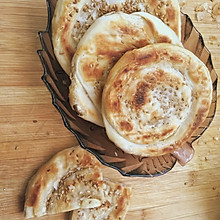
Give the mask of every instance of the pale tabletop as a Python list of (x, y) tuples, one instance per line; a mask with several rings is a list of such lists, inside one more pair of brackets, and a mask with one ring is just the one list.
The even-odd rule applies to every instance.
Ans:
[[(45, 1), (41, 0), (32, 1), (28, 0), (16, 1), (5, 0), (0, 2), (0, 131), (0, 220), (11, 220), (24, 219), (23, 211), (24, 197), (27, 182), (37, 169), (51, 157), (54, 153), (77, 144), (75, 137), (64, 126), (60, 115), (51, 102), (51, 96), (41, 79), (43, 69), (36, 51), (41, 48), (37, 34), (39, 30), (45, 30), (47, 21), (47, 11)], [(177, 164), (173, 170), (162, 176), (151, 178), (123, 177), (116, 171), (107, 167), (103, 168), (104, 174), (112, 180), (133, 186), (133, 195), (126, 219), (131, 220), (145, 219), (149, 220), (192, 219), (216, 220), (220, 219), (220, 107), (218, 104), (215, 118), (209, 128), (198, 141), (194, 142), (195, 156), (184, 168)], [(203, 20), (198, 21), (195, 16), (195, 7), (200, 4), (206, 2), (211, 6), (217, 2), (201, 0), (192, 1), (188, 0), (182, 10), (190, 16), (195, 26), (201, 33), (209, 50), (211, 51), (213, 64), (218, 75), (220, 74), (220, 24), (213, 20), (210, 13), (210, 7)], [(43, 217), (40, 219), (69, 219), (69, 213)], [(218, 82), (218, 92), (220, 87)]]

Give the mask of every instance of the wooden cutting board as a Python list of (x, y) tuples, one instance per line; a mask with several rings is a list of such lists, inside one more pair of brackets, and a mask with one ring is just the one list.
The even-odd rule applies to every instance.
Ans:
[[(43, 69), (36, 51), (41, 48), (37, 34), (38, 30), (45, 30), (47, 21), (47, 11), (45, 1), (39, 0), (32, 1), (28, 0), (14, 1), (6, 0), (0, 2), (0, 130), (0, 219), (19, 220), (23, 219), (23, 209), (25, 189), (30, 178), (40, 166), (44, 163), (55, 153), (63, 149), (77, 144), (75, 137), (64, 127), (61, 117), (51, 102), (50, 94), (41, 80)], [(163, 176), (152, 178), (130, 178), (121, 176), (118, 172), (103, 166), (104, 175), (115, 181), (131, 185), (133, 189), (133, 195), (130, 207), (126, 219), (131, 220), (189, 219), (220, 220), (220, 107), (218, 103), (215, 119), (210, 127), (194, 145), (195, 153), (193, 160), (184, 167), (177, 164), (172, 171)], [(197, 5), (207, 2), (210, 7), (218, 0), (211, 1), (199, 0), (192, 1), (188, 0), (182, 10), (190, 16), (198, 30), (202, 33), (207, 47), (212, 53), (212, 58), (216, 72), (220, 75), (220, 24), (213, 20), (209, 12), (206, 12), (203, 20), (197, 21), (194, 10)], [(69, 213), (40, 218), (43, 219), (68, 219)]]

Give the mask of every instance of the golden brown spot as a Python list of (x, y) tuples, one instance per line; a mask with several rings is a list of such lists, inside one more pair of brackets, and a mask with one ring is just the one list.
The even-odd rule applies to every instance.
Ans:
[(122, 188), (122, 186), (121, 185), (117, 185), (117, 190), (121, 190)]
[(168, 7), (167, 9), (166, 7), (166, 12), (170, 21), (171, 21), (175, 20), (176, 14), (175, 16), (175, 11), (172, 7)]
[(121, 104), (120, 105), (120, 100), (119, 99), (115, 99), (115, 100), (111, 102), (111, 108), (113, 112), (120, 112)]
[(151, 115), (151, 120), (155, 119), (159, 119), (158, 118), (160, 115), (160, 113), (156, 110), (152, 112)]
[(121, 49), (120, 51), (117, 49), (122, 47), (121, 42), (114, 42), (105, 35), (101, 34), (100, 34), (96, 36), (95, 43), (97, 49), (97, 53), (98, 55), (106, 57), (110, 59), (111, 60), (117, 59), (122, 55), (120, 54), (126, 51)]
[(204, 106), (208, 106), (209, 105), (209, 101), (205, 99), (204, 100), (203, 98), (202, 103)]
[(165, 70), (159, 69), (155, 72), (155, 74), (157, 78), (157, 80), (163, 81), (165, 79), (166, 75), (164, 71)]
[(196, 130), (198, 127), (203, 121), (207, 111), (207, 108), (200, 108), (198, 111), (197, 116), (196, 114), (196, 119), (193, 124), (192, 131), (192, 132)]
[[(50, 175), (53, 175), (57, 173), (58, 172), (58, 168), (53, 164), (49, 167), (48, 167), (47, 171), (49, 174)], [(43, 179), (41, 180), (42, 182), (40, 183), (44, 186), (47, 184), (45, 183), (47, 182), (43, 181)], [(45, 174), (47, 175), (48, 175), (48, 174)]]
[(136, 34), (136, 30), (134, 28), (130, 28), (127, 26), (126, 26), (122, 25), (124, 26), (119, 26), (119, 31), (123, 34), (131, 35), (135, 35)]
[(157, 39), (157, 43), (171, 43), (171, 39), (167, 36), (163, 35), (165, 36), (159, 36), (158, 41)]
[(137, 86), (137, 89), (135, 94), (134, 97), (133, 103), (136, 108), (140, 108), (142, 106), (146, 103), (146, 95), (147, 91), (149, 88), (149, 84), (145, 82), (139, 82)]
[(152, 137), (152, 135), (143, 135), (142, 139), (148, 139)]
[(174, 131), (174, 128), (172, 128), (164, 130), (162, 134), (161, 133), (161, 137), (166, 137), (166, 136)]
[(197, 75), (197, 71), (189, 71), (188, 76), (189, 74), (189, 77), (192, 81), (193, 82), (197, 84), (199, 84), (201, 79), (201, 76), (200, 78), (198, 73)]
[(85, 81), (87, 81), (86, 79), (90, 79), (88, 80), (94, 79), (98, 79), (102, 78), (103, 74), (103, 68), (102, 68), (96, 63), (91, 63), (84, 61), (84, 64), (82, 66), (85, 79)]
[(138, 64), (139, 62), (139, 65), (145, 64), (146, 65), (149, 63), (153, 63), (158, 59), (158, 55), (154, 52), (156, 51), (152, 51), (147, 54), (143, 54), (145, 53), (139, 55), (138, 57), (137, 55), (137, 59), (136, 57)]
[(32, 196), (28, 198), (27, 206), (33, 206), (31, 207), (35, 206), (35, 205), (38, 201), (38, 197), (40, 192), (41, 186), (41, 182), (39, 179), (35, 184), (34, 188), (33, 186), (33, 191), (31, 195)]
[(64, 45), (65, 50), (67, 53), (68, 58), (71, 59), (73, 55), (74, 52), (73, 52), (72, 48), (69, 44), (67, 38), (68, 40), (68, 31), (70, 23), (68, 22), (66, 23), (65, 23), (63, 34), (61, 38), (62, 42), (63, 47)]
[(82, 160), (81, 164), (83, 167), (87, 167), (87, 166), (92, 164), (92, 158), (88, 155), (84, 155), (83, 159)]
[(132, 131), (133, 127), (129, 122), (125, 121), (121, 121), (120, 124), (121, 130), (123, 131), (127, 131), (128, 132)]
[(157, 0), (149, 0), (149, 5), (154, 8), (157, 6), (158, 2)]
[(115, 214), (114, 212), (115, 216), (116, 217), (120, 216), (120, 214), (123, 210), (124, 204), (124, 197), (122, 196), (120, 197), (119, 197), (118, 201), (118, 205), (116, 207)]
[(169, 146), (167, 147), (161, 150), (164, 152), (162, 153), (166, 153), (164, 154), (169, 153), (170, 153), (175, 150), (173, 146)]
[(152, 33), (151, 39), (153, 37), (154, 39), (155, 36), (154, 35), (156, 32), (156, 30), (154, 22), (152, 22), (152, 21), (148, 19), (147, 22), (147, 26), (148, 24), (147, 30), (149, 30), (149, 33)]
[(100, 177), (100, 173), (99, 172), (95, 172), (94, 175), (94, 179), (98, 180)]
[(122, 87), (122, 80), (118, 79), (120, 80), (115, 81), (114, 84), (114, 88), (121, 87)]
[(171, 55), (170, 58), (170, 60), (175, 62), (176, 63), (183, 63), (183, 59), (179, 56), (176, 54), (176, 56)]

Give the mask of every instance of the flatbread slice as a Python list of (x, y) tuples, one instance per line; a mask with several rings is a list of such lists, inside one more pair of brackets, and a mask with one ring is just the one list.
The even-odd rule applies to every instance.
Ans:
[(73, 55), (75, 52), (79, 41), (90, 26), (96, 19), (110, 12), (118, 12), (120, 11), (129, 14), (134, 12), (141, 11), (147, 12), (158, 17), (173, 30), (178, 36), (180, 40), (181, 36), (181, 28), (180, 9), (179, 5), (178, 0), (119, 0), (102, 0), (104, 1), (96, 0), (58, 0), (56, 6), (52, 22), (52, 38), (54, 49), (55, 54), (60, 64), (66, 73), (69, 74), (71, 73), (71, 62)]
[(105, 181), (103, 182), (104, 194), (104, 199), (99, 207), (82, 209), (74, 210), (71, 215), (71, 220), (121, 220), (125, 219), (126, 214), (129, 206), (129, 202), (131, 197), (131, 188), (124, 186), (121, 184), (113, 183), (109, 181)]
[(80, 147), (70, 148), (58, 153), (50, 159), (47, 163), (43, 165), (31, 179), (28, 184), (25, 201), (24, 209), (26, 218), (38, 217), (49, 214), (53, 214), (72, 210), (80, 208), (88, 208), (100, 206), (103, 199), (103, 177), (100, 168), (101, 164), (95, 157), (85, 150)]
[(156, 43), (170, 43), (182, 46), (182, 45), (179, 39), (172, 29), (171, 29), (158, 18), (146, 12), (138, 12), (130, 14), (126, 14), (122, 12), (105, 14), (96, 20), (90, 27), (79, 42), (77, 49), (72, 60), (72, 72), (70, 76), (72, 82), (70, 86), (70, 93), (69, 98), (72, 108), (83, 118), (98, 125), (103, 126), (103, 123), (101, 113), (101, 100), (103, 87), (108, 74), (111, 68), (126, 51)]
[(150, 45), (125, 53), (122, 57), (111, 70), (106, 81), (102, 96), (102, 114), (104, 121), (107, 134), (110, 140), (127, 153), (144, 156), (157, 156), (173, 152), (183, 146), (195, 131), (207, 117), (210, 107), (212, 99), (212, 82), (209, 70), (202, 61), (197, 58), (193, 53), (182, 47), (164, 43)]

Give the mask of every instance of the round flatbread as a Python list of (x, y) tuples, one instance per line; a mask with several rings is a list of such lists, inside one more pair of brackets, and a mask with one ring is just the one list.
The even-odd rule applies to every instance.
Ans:
[(155, 16), (145, 12), (138, 12), (130, 14), (120, 13), (112, 13), (104, 15), (96, 20), (90, 27), (79, 42), (77, 49), (72, 60), (72, 72), (70, 76), (72, 82), (70, 88), (70, 93), (69, 97), (70, 103), (74, 110), (84, 119), (99, 125), (103, 127), (103, 123), (101, 113), (101, 99), (103, 87), (107, 76), (111, 68), (126, 51), (145, 46), (149, 44), (160, 43), (170, 43), (182, 46), (181, 42), (172, 29), (171, 29)]
[(209, 110), (212, 98), (212, 83), (209, 72), (205, 64), (192, 53), (184, 48), (169, 44), (159, 44), (149, 45), (140, 49), (135, 49), (126, 53), (116, 64), (110, 72), (105, 85), (102, 97), (102, 113), (106, 130), (108, 136), (115, 144), (126, 152), (137, 155), (146, 156), (156, 156), (170, 153), (179, 148), (184, 144), (205, 119)]
[(52, 22), (52, 38), (54, 49), (55, 54), (60, 64), (66, 73), (70, 75), (71, 69), (71, 61), (76, 48), (79, 41), (82, 37), (91, 24), (98, 18), (107, 13), (112, 12), (118, 12), (120, 11), (128, 14), (139, 11), (144, 11), (149, 13), (158, 17), (172, 29), (174, 30), (176, 34), (180, 37), (181, 30), (180, 9), (179, 5), (178, 0), (135, 0), (137, 1), (129, 0), (102, 0), (104, 1), (96, 0), (58, 0), (56, 6)]

